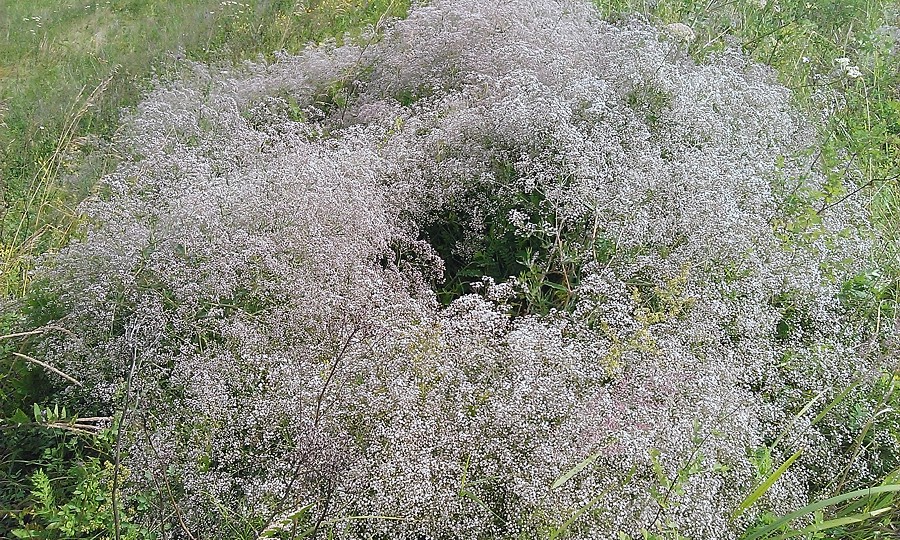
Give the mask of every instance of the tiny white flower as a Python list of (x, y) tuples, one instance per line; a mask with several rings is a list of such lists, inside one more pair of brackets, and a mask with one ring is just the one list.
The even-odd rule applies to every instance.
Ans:
[(861, 77), (861, 72), (858, 67), (859, 66), (849, 66), (846, 71), (847, 75), (849, 78), (854, 79)]
[(850, 63), (850, 59), (846, 57), (839, 57), (841, 58), (836, 58), (834, 61), (835, 64), (843, 68), (847, 68), (848, 67)]

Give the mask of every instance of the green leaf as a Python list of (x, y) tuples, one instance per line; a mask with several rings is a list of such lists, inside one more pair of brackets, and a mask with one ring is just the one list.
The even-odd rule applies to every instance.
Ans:
[(31, 420), (23, 410), (17, 408), (15, 412), (10, 419), (13, 422), (17, 424), (22, 424), (29, 423)]
[(808, 402), (805, 405), (799, 412), (795, 414), (790, 422), (786, 426), (775, 440), (769, 447), (773, 449), (778, 446), (778, 443), (786, 436), (797, 421), (805, 415), (820, 398), (824, 395), (825, 391), (824, 390), (815, 396)]
[(484, 509), (493, 514), (493, 512), (478, 496), (471, 492), (465, 489), (459, 490), (459, 495), (474, 502)]
[(566, 533), (573, 523), (579, 519), (585, 512), (597, 504), (601, 498), (605, 495), (605, 491), (596, 495), (589, 501), (581, 507), (571, 516), (557, 529), (551, 531), (550, 540), (554, 540)]
[(859, 382), (854, 382), (848, 386), (818, 414), (812, 422), (811, 425), (816, 425), (836, 406), (846, 398), (852, 390), (853, 391), (857, 386)]
[(271, 524), (259, 534), (259, 538), (272, 538), (295, 523), (302, 522), (315, 504), (311, 503), (300, 507), (296, 510), (284, 516), (276, 522)]
[(735, 519), (741, 515), (755, 503), (786, 471), (790, 466), (802, 453), (802, 449), (796, 452), (789, 458), (761, 484), (752, 492), (746, 497), (732, 515), (732, 519)]
[(545, 281), (543, 284), (553, 289), (568, 293), (570, 290), (565, 286), (561, 284), (556, 283), (552, 281)]
[(590, 465), (600, 456), (600, 452), (598, 452), (593, 454), (567, 471), (563, 473), (560, 477), (555, 480), (551, 486), (551, 490), (555, 490), (567, 483), (572, 478), (584, 469)]

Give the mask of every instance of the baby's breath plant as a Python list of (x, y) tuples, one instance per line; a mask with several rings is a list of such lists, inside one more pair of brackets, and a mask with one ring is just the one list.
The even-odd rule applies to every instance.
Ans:
[[(892, 441), (879, 434), (848, 451), (861, 427), (842, 421), (852, 411), (864, 425), (878, 405), (865, 399), (890, 361), (892, 328), (862, 324), (844, 299), (855, 280), (873, 269), (870, 219), (851, 178), (830, 176), (819, 164), (815, 132), (770, 70), (727, 48), (698, 63), (684, 51), (685, 36), (633, 19), (610, 25), (589, 3), (572, 0), (435, 1), (344, 44), (328, 43), (272, 62), (225, 70), (196, 66), (192, 73), (151, 93), (128, 118), (115, 143), (123, 161), (82, 208), (85, 218), (79, 241), (42, 261), (36, 275), (34, 323), (45, 327), (40, 355), (82, 384), (67, 395), (84, 410), (121, 413), (122, 466), (133, 473), (113, 490), (160, 493), (139, 518), (163, 538), (329, 534), (337, 538), (629, 538), (736, 538), (749, 526), (828, 496), (836, 481), (851, 489), (879, 480), (899, 463)], [(815, 195), (837, 183), (848, 196), (831, 205)]]

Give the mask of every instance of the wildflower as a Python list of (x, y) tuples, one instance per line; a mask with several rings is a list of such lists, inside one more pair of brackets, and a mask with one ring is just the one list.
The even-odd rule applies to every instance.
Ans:
[(858, 66), (852, 65), (850, 59), (846, 57), (839, 57), (834, 60), (835, 65), (849, 77), (849, 78), (854, 79), (861, 77), (861, 72)]

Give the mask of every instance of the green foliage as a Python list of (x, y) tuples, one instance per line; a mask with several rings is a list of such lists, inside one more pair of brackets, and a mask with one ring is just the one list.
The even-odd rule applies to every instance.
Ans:
[[(876, 440), (875, 433), (888, 434), (888, 444), (895, 444), (898, 439), (896, 415), (892, 412), (898, 403), (897, 387), (898, 377), (895, 373), (882, 377), (869, 393), (854, 397), (855, 385), (849, 386), (824, 407), (812, 420), (811, 425), (817, 425), (836, 410), (842, 422), (852, 425), (858, 436), (847, 447), (848, 467), (842, 470), (830, 470), (823, 473), (832, 477), (829, 487), (835, 495), (829, 498), (814, 502), (785, 516), (763, 514), (745, 534), (745, 540), (803, 538), (850, 539), (861, 540), (891, 538), (896, 525), (900, 470), (894, 469), (885, 473), (880, 484), (874, 487), (841, 492), (852, 480), (848, 478), (849, 464), (855, 460), (861, 448), (876, 449), (885, 442)], [(771, 450), (777, 442), (771, 446), (758, 449), (752, 461), (757, 469), (758, 484), (735, 511), (734, 516), (739, 516), (752, 506), (778, 479), (801, 454), (800, 449), (788, 458), (775, 471)], [(873, 399), (877, 404), (872, 415), (853, 413), (859, 409), (858, 399)], [(897, 463), (885, 452), (878, 452), (882, 467), (897, 467)], [(795, 416), (795, 421), (811, 409), (818, 399), (814, 398)], [(786, 427), (779, 439), (789, 437), (794, 423)]]
[[(896, 537), (892, 526), (895, 522), (896, 514), (895, 508), (900, 487), (896, 482), (899, 476), (896, 471), (884, 479), (882, 485), (845, 493), (812, 503), (785, 516), (779, 518), (767, 517), (769, 522), (749, 530), (743, 538), (747, 540), (775, 539), (779, 540), (796, 537), (871, 540)], [(813, 524), (804, 526), (795, 523), (811, 518)]]
[[(585, 224), (567, 222), (561, 219), (540, 189), (528, 192), (514, 191), (497, 208), (480, 202), (491, 198), (490, 191), (496, 186), (474, 186), (461, 198), (462, 202), (441, 210), (421, 232), (421, 237), (435, 249), (445, 264), (444, 280), (436, 288), (439, 300), (446, 305), (461, 295), (479, 291), (485, 276), (500, 284), (514, 278), (517, 285), (514, 297), (508, 299), (507, 303), (514, 314), (536, 313), (546, 314), (553, 310), (568, 310), (574, 306), (576, 288), (579, 282), (577, 269), (581, 262), (591, 257), (604, 263), (612, 255), (613, 245), (592, 233)], [(493, 173), (501, 186), (510, 185), (516, 180), (516, 169), (508, 163), (497, 162)], [(536, 227), (523, 231), (513, 220), (513, 213)], [(468, 243), (474, 232), (482, 239), (474, 248)], [(473, 253), (460, 253), (467, 246)], [(480, 221), (476, 222), (476, 212)]]
[(625, 95), (627, 105), (640, 115), (651, 129), (655, 130), (661, 128), (665, 112), (671, 106), (672, 96), (653, 82), (646, 81), (636, 85)]
[[(473, 292), (472, 282), (487, 276), (501, 283), (511, 276), (516, 276), (525, 271), (532, 254), (542, 249), (541, 243), (534, 237), (519, 235), (509, 220), (509, 213), (513, 210), (523, 211), (530, 219), (540, 219), (542, 212), (543, 195), (537, 191), (509, 202), (483, 218), (484, 241), (476, 247), (474, 255), (460, 254), (460, 249), (473, 227), (473, 211), (477, 211), (477, 205), (460, 204), (441, 211), (422, 231), (422, 237), (434, 248), (444, 261), (445, 269), (444, 282), (438, 287), (438, 298), (446, 305), (460, 295)], [(485, 196), (474, 188), (463, 197), (462, 201), (481, 201)], [(501, 165), (497, 167), (501, 171), (508, 171), (512, 168)]]
[(746, 496), (731, 516), (736, 519), (754, 505), (759, 498), (763, 496), (780, 477), (784, 474), (794, 461), (800, 457), (802, 450), (799, 450), (792, 455), (774, 471), (770, 474), (767, 474), (771, 466), (771, 452), (765, 448), (757, 462), (758, 474), (767, 475), (763, 481), (749, 494)]
[(216, 15), (215, 25), (210, 24), (206, 30), (206, 42), (193, 53), (200, 60), (206, 62), (223, 60), (237, 62), (260, 55), (271, 59), (277, 51), (296, 52), (308, 44), (334, 38), (340, 44), (344, 39), (358, 37), (366, 26), (375, 24), (385, 15), (395, 17), (405, 15), (409, 1), (372, 0), (368, 1), (350, 0), (329, 0), (318, 2), (291, 0), (247, 0), (221, 10)]
[[(5, 467), (0, 475), (3, 499), (9, 507), (3, 508), (0, 517), (0, 531), (18, 538), (60, 539), (65, 538), (109, 538), (114, 528), (114, 517), (112, 509), (114, 430), (98, 430), (96, 423), (104, 419), (80, 419), (69, 415), (65, 409), (58, 406), (42, 407), (34, 402), (30, 416), (19, 408), (0, 425), (4, 437), (0, 443), (0, 456)], [(149, 532), (133, 524), (131, 520), (137, 511), (146, 510), (149, 498), (135, 494), (124, 501), (120, 492), (117, 504), (119, 512), (119, 529), (124, 539), (154, 538)], [(118, 487), (128, 477), (128, 471), (120, 467), (117, 476)]]
[[(21, 513), (19, 527), (12, 530), (14, 538), (27, 538), (49, 540), (68, 538), (112, 538), (115, 527), (115, 518), (112, 511), (112, 474), (113, 464), (93, 457), (82, 462), (73, 464), (62, 477), (52, 479), (43, 469), (39, 469), (30, 476), (32, 487), (30, 497), (32, 504)], [(131, 540), (156, 538), (152, 532), (131, 522), (136, 512), (146, 510), (149, 505), (149, 499), (141, 495), (126, 501), (127, 509), (121, 513), (119, 528), (120, 538)], [(120, 478), (127, 476), (120, 471)]]
[[(893, 320), (897, 315), (898, 302), (900, 302), (900, 278), (886, 274), (886, 272), (877, 269), (856, 276), (844, 284), (840, 299), (847, 309), (857, 312), (865, 320), (874, 322), (876, 326)], [(879, 328), (875, 327), (872, 331), (877, 335)]]

